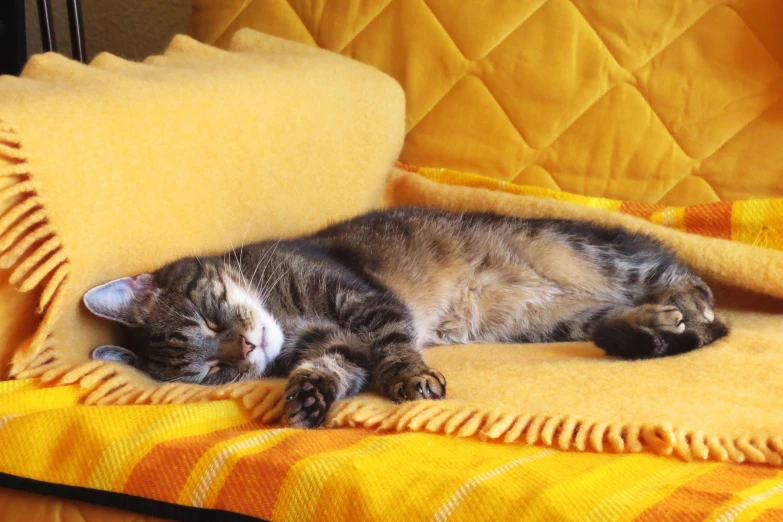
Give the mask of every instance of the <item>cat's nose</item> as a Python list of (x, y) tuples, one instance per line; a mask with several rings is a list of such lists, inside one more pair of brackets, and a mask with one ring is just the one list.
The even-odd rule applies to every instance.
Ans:
[(250, 353), (256, 348), (256, 345), (247, 341), (247, 339), (243, 336), (241, 340), (243, 358), (247, 358)]

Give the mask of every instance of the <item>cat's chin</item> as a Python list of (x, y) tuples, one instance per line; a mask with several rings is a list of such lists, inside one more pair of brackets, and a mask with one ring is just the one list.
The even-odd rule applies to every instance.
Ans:
[(274, 317), (264, 305), (263, 301), (255, 291), (250, 291), (247, 285), (231, 266), (223, 266), (223, 279), (226, 289), (226, 301), (233, 310), (242, 310), (247, 322), (248, 329), (241, 333), (247, 342), (255, 346), (246, 356), (245, 363), (250, 367), (243, 372), (242, 380), (258, 378), (262, 377), (265, 370), (276, 358), (280, 353), (284, 340), (284, 335), (282, 329)]
[(242, 378), (244, 380), (253, 379), (262, 377), (266, 369), (280, 353), (284, 342), (284, 335), (282, 330), (275, 320), (269, 314), (264, 311), (262, 322), (262, 327), (258, 329), (263, 333), (258, 335), (259, 340), (258, 347), (249, 353), (246, 360), (249, 366), (248, 370)]

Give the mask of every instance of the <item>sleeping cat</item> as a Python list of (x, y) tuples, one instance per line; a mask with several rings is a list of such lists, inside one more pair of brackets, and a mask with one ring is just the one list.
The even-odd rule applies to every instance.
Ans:
[(628, 359), (643, 359), (683, 353), (706, 345), (728, 334), (727, 326), (713, 314), (714, 299), (710, 288), (653, 238), (568, 220), (522, 219), (487, 213), (457, 213), (419, 208), (401, 208), (370, 213), (332, 226), (307, 237), (254, 244), (220, 257), (185, 258), (151, 273), (113, 281), (86, 292), (83, 302), (94, 314), (126, 325), (131, 336), (130, 349), (107, 345), (94, 350), (92, 357), (131, 364), (159, 381), (218, 384), (267, 376), (287, 376), (286, 419), (294, 427), (320, 426), (334, 401), (368, 389), (397, 401), (444, 398), (446, 379), (422, 360), (421, 347), (443, 344), (512, 342), (516, 343), (591, 340), (610, 355)]

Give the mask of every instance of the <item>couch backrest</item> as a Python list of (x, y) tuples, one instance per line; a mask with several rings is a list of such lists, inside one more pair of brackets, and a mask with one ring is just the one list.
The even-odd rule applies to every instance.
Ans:
[(286, 0), (195, 1), (190, 33), (204, 41), (223, 45), (236, 29), (247, 26), (288, 38), (312, 43), (375, 65), (398, 79), (408, 95), (408, 136), (401, 160), (414, 165), (445, 167), (484, 174), (518, 183), (555, 188), (588, 195), (679, 205), (746, 198), (783, 196), (783, 3), (778, 0), (657, 0), (653, 2), (619, 2), (615, 0), (495, 0), (473, 1), (433, 0), (349, 0), (338, 2), (290, 2)]

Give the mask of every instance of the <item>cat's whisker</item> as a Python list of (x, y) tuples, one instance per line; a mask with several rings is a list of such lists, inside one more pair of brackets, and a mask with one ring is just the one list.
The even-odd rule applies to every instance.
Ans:
[(259, 282), (254, 284), (254, 280), (257, 272), (262, 262), (266, 261), (267, 263), (262, 271), (260, 275), (263, 275), (271, 259), (278, 248), (283, 238), (279, 238), (272, 247), (268, 248), (260, 257), (252, 274), (250, 278), (250, 282), (253, 287), (253, 292), (257, 294), (261, 283), (260, 279)]
[(245, 290), (249, 292), (249, 288), (248, 283), (243, 274), (240, 260), (237, 255), (236, 250), (233, 243), (229, 237), (229, 243), (231, 248), (231, 252), (236, 260), (237, 265), (236, 269), (241, 279), (241, 282)]
[(273, 267), (272, 271), (266, 279), (267, 284), (272, 278), (276, 278), (274, 282), (271, 286), (263, 290), (261, 297), (262, 302), (266, 300), (286, 270), (290, 271), (291, 267), (287, 265), (291, 258), (291, 253), (288, 253), (282, 262)]
[(290, 262), (291, 258), (298, 252), (298, 248), (291, 251), (286, 258), (286, 262), (284, 263), (286, 267), (275, 281), (267, 290), (261, 299), (264, 303), (271, 293), (276, 287), (279, 282), (287, 275), (292, 271), (292, 266)]
[(246, 227), (243, 234), (240, 248), (239, 259), (239, 268), (241, 271), (242, 267), (242, 259), (244, 246), (247, 234), (249, 227), (251, 221), (249, 219), (246, 224)]
[[(252, 214), (246, 222), (246, 226), (245, 230), (243, 234), (242, 241), (240, 249), (240, 253), (239, 262), (240, 266), (238, 267), (241, 273), (242, 269), (241, 265), (242, 255), (246, 237), (249, 229), (250, 224), (256, 222), (256, 218), (261, 207), (254, 204)], [(250, 289), (250, 285), (252, 282), (252, 276), (250, 280), (251, 281), (247, 281), (246, 289), (249, 293)]]
[[(258, 295), (267, 292), (262, 292), (262, 287), (264, 279), (268, 280), (276, 274), (281, 268), (282, 263), (274, 267), (274, 270), (269, 277), (264, 277), (270, 264), (275, 256), (277, 252), (282, 239), (279, 239), (268, 251), (268, 255), (263, 256), (267, 260), (261, 272), (258, 283), (254, 287), (254, 292)], [(262, 303), (266, 298), (261, 298)], [(290, 258), (286, 258), (287, 261)]]
[(179, 376), (177, 376), (170, 378), (161, 380), (160, 382), (166, 383), (177, 382), (179, 381), (184, 382)]

